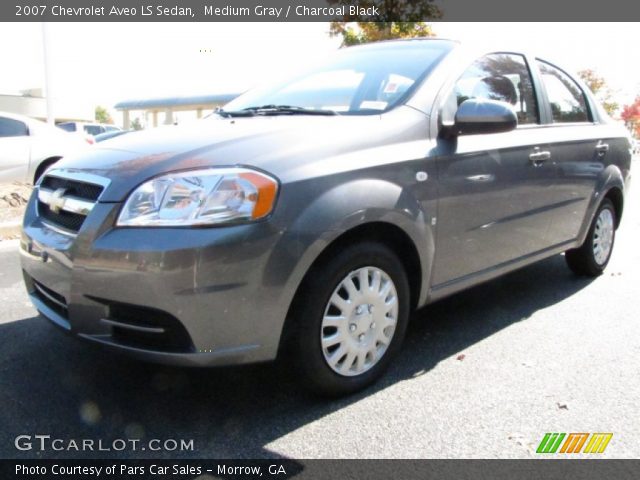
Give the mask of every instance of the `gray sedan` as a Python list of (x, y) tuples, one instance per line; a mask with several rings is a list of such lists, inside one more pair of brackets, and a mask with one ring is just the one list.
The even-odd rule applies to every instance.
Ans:
[(26, 210), (21, 246), (25, 282), (32, 301), (45, 318), (74, 335), (148, 360), (183, 365), (205, 366), (263, 362), (286, 354), (303, 384), (322, 394), (346, 394), (365, 387), (381, 375), (401, 345), (411, 310), (541, 259), (564, 252), (569, 266), (578, 275), (598, 276), (606, 268), (622, 214), (630, 167), (630, 141), (625, 131), (608, 118), (584, 84), (553, 63), (509, 50), (474, 52), (451, 41), (424, 39), (386, 42), (339, 50), (333, 57), (291, 79), (244, 94), (207, 119), (192, 125), (130, 134), (115, 138), (86, 154), (64, 159), (40, 181)]

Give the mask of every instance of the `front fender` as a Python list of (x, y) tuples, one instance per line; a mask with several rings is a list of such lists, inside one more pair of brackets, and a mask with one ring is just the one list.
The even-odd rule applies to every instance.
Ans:
[[(399, 184), (384, 180), (359, 178), (351, 180), (328, 188), (314, 198), (311, 203), (299, 206), (295, 216), (287, 225), (268, 262), (263, 281), (264, 285), (283, 284), (281, 305), (290, 305), (299, 286), (309, 269), (327, 247), (341, 236), (357, 227), (374, 223), (386, 223), (399, 228), (408, 236), (415, 246), (420, 258), (420, 268), (423, 279), (429, 279), (434, 249), (434, 237), (429, 218), (436, 213), (426, 212), (423, 204), (411, 192), (411, 187), (404, 188)], [(298, 198), (303, 189), (306, 193), (305, 198), (309, 198), (309, 189), (319, 188), (317, 184), (292, 186), (292, 191), (283, 192), (282, 203), (290, 203), (292, 198)], [(425, 303), (428, 284), (423, 281), (418, 300), (420, 305)]]

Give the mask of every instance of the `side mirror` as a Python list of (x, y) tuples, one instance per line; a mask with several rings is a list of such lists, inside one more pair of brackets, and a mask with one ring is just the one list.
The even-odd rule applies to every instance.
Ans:
[(508, 103), (493, 100), (475, 99), (469, 99), (460, 104), (456, 112), (453, 129), (457, 135), (465, 135), (498, 133), (510, 131), (516, 128), (518, 123), (517, 115)]

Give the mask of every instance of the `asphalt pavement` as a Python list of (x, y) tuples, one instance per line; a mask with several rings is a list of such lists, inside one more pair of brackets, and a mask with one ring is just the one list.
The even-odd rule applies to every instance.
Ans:
[[(610, 266), (602, 277), (593, 280), (577, 278), (566, 268), (563, 256), (556, 256), (423, 309), (414, 315), (403, 350), (382, 381), (362, 393), (338, 401), (315, 398), (300, 390), (290, 378), (287, 365), (281, 363), (245, 367), (193, 370), (163, 367), (140, 362), (79, 342), (57, 331), (30, 306), (22, 282), (16, 241), (0, 241), (0, 458), (282, 458), (530, 458), (546, 432), (613, 432), (612, 440), (602, 456), (610, 458), (639, 458), (640, 450), (639, 400), (640, 396), (640, 191), (631, 189)], [(20, 435), (47, 435), (65, 440), (102, 439), (107, 443), (124, 438), (193, 440), (194, 451), (96, 452), (16, 450), (15, 438)]]

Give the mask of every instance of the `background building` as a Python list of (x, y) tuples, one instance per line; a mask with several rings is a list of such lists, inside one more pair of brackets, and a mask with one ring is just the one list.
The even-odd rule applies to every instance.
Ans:
[[(0, 94), (0, 111), (23, 115), (38, 119), (43, 121), (47, 121), (47, 101), (43, 94), (42, 89), (34, 89), (24, 90), (19, 93), (13, 94)], [(86, 102), (78, 101), (71, 98), (66, 98), (62, 99), (56, 99), (54, 110), (55, 123), (66, 121), (83, 121), (90, 122), (94, 121), (94, 108)]]
[(131, 126), (132, 111), (137, 111), (144, 120), (145, 127), (157, 127), (160, 120), (162, 124), (169, 125), (176, 123), (175, 112), (195, 112), (196, 118), (201, 118), (206, 114), (234, 99), (239, 94), (211, 94), (207, 95), (156, 98), (128, 100), (117, 103), (114, 108), (122, 113), (123, 117), (123, 128), (128, 130)]

